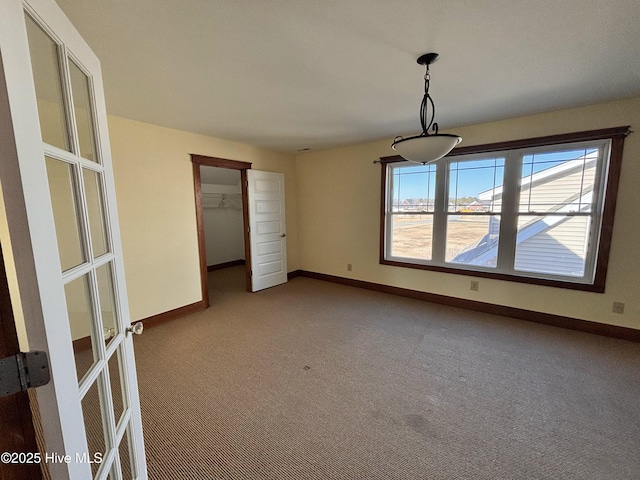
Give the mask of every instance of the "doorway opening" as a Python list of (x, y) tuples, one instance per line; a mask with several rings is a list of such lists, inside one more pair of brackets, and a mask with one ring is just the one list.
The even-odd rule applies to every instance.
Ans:
[[(202, 296), (206, 306), (209, 307), (209, 271), (226, 266), (241, 265), (243, 259), (245, 267), (245, 290), (251, 293), (251, 252), (249, 238), (249, 226), (247, 170), (251, 168), (251, 163), (200, 155), (191, 154), (193, 170), (200, 266)], [(212, 227), (208, 228), (204, 217), (216, 217), (224, 222), (228, 230), (217, 235)], [(228, 240), (228, 246), (217, 250), (212, 241), (207, 248), (207, 229), (210, 239)], [(241, 237), (243, 241), (243, 258), (230, 258), (239, 254), (238, 244)], [(239, 186), (235, 183), (239, 175)]]

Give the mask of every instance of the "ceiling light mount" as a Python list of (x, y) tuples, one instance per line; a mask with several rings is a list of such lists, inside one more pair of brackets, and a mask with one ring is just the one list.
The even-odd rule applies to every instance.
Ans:
[(417, 63), (420, 65), (427, 66), (434, 63), (438, 60), (439, 56), (439, 54), (435, 53), (427, 53), (422, 55), (417, 59)]
[(445, 156), (458, 144), (463, 140), (460, 136), (453, 134), (438, 134), (438, 124), (435, 120), (435, 106), (432, 98), (429, 93), (430, 81), (430, 65), (438, 59), (439, 55), (435, 53), (427, 53), (422, 55), (417, 59), (417, 63), (426, 67), (424, 79), (424, 94), (420, 109), (420, 121), (423, 132), (418, 135), (405, 138), (399, 136), (395, 138), (391, 147), (404, 158), (410, 162), (425, 164), (434, 162)]

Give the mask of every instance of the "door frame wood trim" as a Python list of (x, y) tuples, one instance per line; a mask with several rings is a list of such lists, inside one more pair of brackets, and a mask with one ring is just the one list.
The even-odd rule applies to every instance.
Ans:
[(202, 298), (205, 308), (209, 308), (208, 277), (206, 254), (205, 229), (202, 202), (202, 187), (200, 167), (207, 166), (239, 170), (241, 175), (242, 205), (244, 232), (245, 270), (246, 291), (251, 292), (251, 251), (249, 237), (249, 221), (247, 175), (246, 171), (252, 167), (253, 163), (197, 154), (190, 154), (193, 170), (194, 188), (199, 256), (201, 283)]
[[(1, 451), (5, 452), (28, 453), (35, 453), (39, 451), (36, 440), (35, 430), (28, 392), (22, 391), (9, 396), (0, 398), (3, 438)], [(20, 352), (17, 334), (2, 251), (0, 246), (0, 359)], [(6, 472), (0, 476), (18, 480), (41, 479), (42, 473), (37, 463), (12, 463), (3, 465)]]

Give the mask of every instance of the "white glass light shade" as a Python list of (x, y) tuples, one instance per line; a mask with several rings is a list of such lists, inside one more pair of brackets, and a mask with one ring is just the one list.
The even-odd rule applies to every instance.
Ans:
[(462, 141), (462, 138), (456, 135), (448, 134), (430, 134), (398, 139), (392, 144), (392, 148), (400, 154), (405, 159), (412, 162), (424, 164), (434, 162), (440, 159), (446, 155), (458, 144)]

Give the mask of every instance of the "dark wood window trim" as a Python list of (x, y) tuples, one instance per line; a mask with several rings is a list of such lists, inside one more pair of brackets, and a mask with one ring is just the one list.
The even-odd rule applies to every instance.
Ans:
[(477, 271), (448, 267), (411, 263), (385, 259), (385, 245), (387, 178), (388, 164), (406, 160), (398, 155), (381, 157), (380, 247), (379, 252), (380, 264), (478, 277), (586, 291), (604, 294), (613, 227), (625, 138), (631, 133), (630, 125), (612, 128), (501, 142), (488, 144), (467, 146), (455, 148), (446, 158), (462, 155), (486, 153), (525, 148), (546, 146), (585, 141), (611, 139), (611, 146), (608, 175), (605, 187), (605, 197), (598, 254), (596, 260), (594, 284), (572, 283), (568, 281), (544, 279), (481, 271)]
[(251, 258), (251, 253), (248, 233), (249, 227), (248, 197), (247, 184), (247, 175), (246, 170), (251, 169), (252, 163), (196, 154), (190, 154), (191, 158), (193, 170), (195, 202), (196, 206), (196, 215), (198, 242), (200, 265), (201, 286), (203, 302), (205, 302), (205, 308), (209, 308), (208, 277), (208, 268), (206, 258), (206, 248), (204, 224), (204, 217), (202, 203), (202, 188), (200, 170), (200, 166), (207, 166), (240, 170), (241, 176), (244, 233), (246, 282), (246, 287), (247, 291), (251, 291), (251, 276), (250, 272)]

